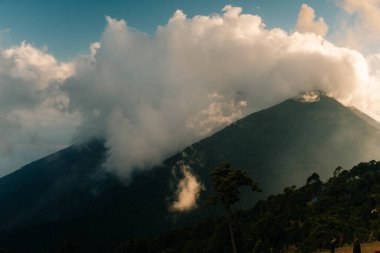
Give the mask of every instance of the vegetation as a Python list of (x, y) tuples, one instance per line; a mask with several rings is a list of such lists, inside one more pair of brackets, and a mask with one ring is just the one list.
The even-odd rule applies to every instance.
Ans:
[[(239, 185), (250, 185), (253, 190), (258, 190), (257, 185), (241, 170), (233, 170), (229, 164), (222, 164), (215, 169), (211, 176), (215, 186), (216, 199), (226, 209), (231, 209), (231, 219), (227, 220), (223, 217), (209, 219), (190, 227), (152, 238), (138, 238), (130, 240), (116, 249), (115, 253), (127, 253), (141, 252), (152, 253), (189, 252), (193, 253), (202, 252), (218, 253), (223, 252), (229, 253), (233, 250), (230, 241), (229, 221), (234, 220), (234, 234), (237, 252), (261, 253), (278, 252), (315, 252), (327, 249), (332, 238), (337, 238), (338, 248), (337, 253), (351, 252), (351, 244), (354, 238), (358, 238), (362, 243), (362, 252), (372, 251), (380, 246), (378, 243), (363, 243), (369, 240), (380, 240), (380, 217), (377, 210), (380, 210), (380, 162), (372, 161), (361, 163), (349, 170), (338, 167), (332, 172), (333, 176), (324, 183), (316, 172), (310, 175), (303, 186), (298, 188), (294, 186), (286, 187), (281, 194), (273, 195), (256, 203), (253, 208), (232, 212), (231, 206), (239, 200)], [(47, 252), (92, 252), (82, 247), (80, 242), (67, 241), (53, 250)], [(1, 248), (0, 252), (11, 252)], [(101, 249), (96, 252), (107, 252)]]
[[(350, 170), (345, 170), (338, 167), (334, 172), (334, 176), (324, 183), (320, 179), (318, 174), (314, 173), (306, 180), (306, 184), (298, 189), (296, 186), (286, 187), (282, 194), (270, 196), (264, 201), (260, 201), (250, 210), (240, 210), (232, 214), (235, 222), (235, 235), (237, 252), (285, 252), (296, 249), (300, 252), (313, 252), (319, 249), (328, 248), (331, 238), (337, 238), (338, 246), (351, 243), (355, 236), (363, 242), (368, 240), (371, 233), (373, 234), (373, 239), (380, 239), (380, 219), (374, 209), (380, 210), (380, 162), (371, 161), (367, 163), (361, 163)], [(192, 227), (182, 229), (160, 237), (149, 239), (137, 239), (129, 241), (118, 249), (117, 253), (133, 252), (231, 252), (227, 222), (222, 218), (209, 219)]]
[(242, 186), (250, 186), (253, 191), (261, 191), (258, 186), (253, 180), (247, 173), (247, 172), (241, 169), (233, 169), (229, 163), (223, 163), (212, 171), (211, 176), (216, 195), (210, 198), (209, 201), (213, 204), (220, 203), (223, 207), (225, 211), (227, 217), (231, 239), (232, 247), (234, 253), (236, 253), (236, 247), (232, 225), (231, 212), (231, 206), (240, 200), (240, 193), (239, 188)]

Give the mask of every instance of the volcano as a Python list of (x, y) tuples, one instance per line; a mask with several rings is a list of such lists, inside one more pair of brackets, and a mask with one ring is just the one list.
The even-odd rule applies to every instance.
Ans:
[[(115, 176), (104, 171), (103, 166), (107, 156), (107, 150), (102, 140), (94, 139), (80, 145), (74, 145), (29, 164), (14, 172), (0, 179), (0, 246), (19, 252), (37, 252), (54, 250), (59, 245), (68, 240), (75, 242), (86, 252), (100, 252), (111, 249), (130, 238), (155, 235), (213, 216), (222, 214), (217, 207), (209, 207), (202, 204), (212, 192), (210, 173), (220, 162), (229, 161), (234, 167), (245, 168), (263, 190), (263, 193), (244, 193), (237, 208), (246, 208), (251, 206), (258, 200), (281, 191), (287, 186), (304, 184), (307, 177), (316, 171), (322, 179), (330, 177), (336, 167), (350, 168), (361, 161), (380, 159), (380, 124), (355, 108), (346, 107), (331, 97), (320, 94), (316, 99), (310, 100), (302, 98), (290, 99), (267, 109), (254, 113), (235, 122), (209, 137), (197, 142), (152, 168), (135, 172), (127, 183)], [(175, 198), (177, 186), (184, 173), (177, 167), (179, 163), (187, 164), (203, 186), (203, 190), (200, 194), (197, 208), (186, 212), (174, 212), (169, 209)]]

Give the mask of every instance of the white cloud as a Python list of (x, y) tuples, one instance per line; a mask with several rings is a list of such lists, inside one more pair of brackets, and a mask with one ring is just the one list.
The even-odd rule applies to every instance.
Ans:
[[(322, 90), (343, 102), (356, 106), (379, 118), (373, 110), (374, 106), (369, 106), (363, 103), (366, 95), (372, 95), (374, 101), (378, 98), (379, 88), (372, 84), (371, 94), (366, 93), (371, 77), (368, 71), (367, 59), (357, 51), (339, 47), (315, 34), (294, 32), (290, 34), (280, 29), (267, 29), (259, 16), (248, 14), (241, 14), (242, 8), (226, 6), (222, 15), (196, 16), (189, 18), (181, 11), (176, 11), (167, 24), (158, 28), (155, 36), (150, 36), (128, 27), (126, 21), (107, 18), (107, 26), (98, 44), (94, 44), (90, 55), (79, 57), (74, 64), (76, 73), (65, 82), (62, 88), (70, 99), (69, 107), (72, 112), (79, 112), (84, 120), (79, 137), (97, 135), (103, 136), (109, 149), (107, 167), (113, 171), (127, 177), (133, 169), (149, 167), (160, 162), (179, 150), (247, 114), (270, 106), (283, 100), (311, 90)], [(313, 16), (309, 7), (305, 7), (309, 18)], [(323, 27), (321, 20), (315, 23)]]
[(180, 165), (183, 174), (183, 178), (178, 182), (178, 187), (176, 193), (177, 194), (176, 199), (170, 206), (170, 210), (179, 212), (188, 211), (197, 207), (197, 201), (199, 197), (200, 193), (203, 188), (203, 186), (191, 172), (190, 166), (183, 164)]
[(303, 4), (301, 7), (298, 17), (297, 23), (296, 26), (296, 30), (303, 33), (307, 33), (309, 32), (314, 33), (321, 36), (325, 36), (327, 34), (328, 30), (328, 26), (325, 22), (323, 17), (319, 17), (318, 20), (315, 20), (316, 17), (314, 9), (307, 5), (308, 4)]
[(380, 35), (378, 31), (380, 30), (380, 2), (377, 0), (340, 0), (337, 5), (344, 10), (346, 14), (341, 21), (341, 28), (342, 30), (339, 34), (338, 41), (345, 46), (364, 51), (366, 53), (380, 49), (379, 45)]
[(48, 53), (35, 48), (23, 41), (20, 46), (10, 48), (6, 49), (1, 52), (1, 69), (2, 73), (7, 72), (12, 78), (20, 78), (26, 81), (30, 81), (33, 86), (39, 90), (47, 88), (52, 81), (61, 82), (72, 74), (72, 67), (70, 64), (60, 63), (52, 56)]
[[(150, 36), (129, 27), (125, 21), (106, 17), (107, 26), (99, 41), (91, 45), (88, 55), (80, 55), (71, 63), (60, 62), (47, 52), (36, 48), (26, 43), (0, 51), (0, 120), (6, 127), (0, 128), (1, 151), (0, 164), (19, 164), (40, 155), (57, 149), (67, 142), (74, 128), (80, 125), (74, 139), (98, 136), (105, 138), (108, 151), (107, 168), (127, 178), (134, 169), (151, 167), (183, 148), (239, 118), (310, 90), (322, 90), (347, 104), (355, 106), (379, 119), (380, 86), (379, 59), (377, 55), (364, 56), (358, 51), (340, 47), (322, 37), (327, 31), (327, 26), (321, 17), (316, 21), (314, 10), (306, 5), (302, 5), (297, 25), (299, 32), (289, 33), (279, 28), (267, 29), (259, 16), (241, 13), (241, 7), (225, 6), (221, 15), (187, 17), (182, 11), (176, 11), (166, 25), (158, 27), (156, 34)], [(347, 0), (345, 4), (348, 13), (370, 13), (365, 4)], [(375, 14), (367, 23), (377, 23)], [(18, 161), (11, 153), (23, 154)], [(28, 150), (42, 150), (32, 155)], [(368, 4), (376, 5), (372, 0)]]
[(10, 172), (31, 161), (40, 158), (48, 153), (56, 151), (68, 144), (76, 123), (72, 119), (77, 119), (79, 115), (70, 115), (63, 112), (67, 107), (69, 99), (60, 90), (60, 86), (65, 79), (73, 74), (72, 64), (58, 62), (55, 58), (45, 51), (38, 49), (24, 42), (19, 45), (0, 51), (0, 169), (0, 176)]

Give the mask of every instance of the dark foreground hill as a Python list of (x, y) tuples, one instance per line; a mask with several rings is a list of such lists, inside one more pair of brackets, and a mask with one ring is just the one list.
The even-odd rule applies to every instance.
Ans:
[[(209, 137), (189, 147), (168, 159), (158, 166), (134, 174), (129, 184), (125, 184), (114, 176), (103, 172), (102, 165), (106, 157), (106, 149), (101, 141), (91, 141), (84, 145), (73, 146), (25, 166), (19, 170), (0, 179), (0, 245), (13, 249), (17, 252), (38, 252), (42, 250), (54, 250), (56, 246), (68, 239), (79, 242), (84, 250), (91, 252), (100, 252), (112, 248), (131, 237), (159, 234), (201, 220), (210, 215), (219, 215), (219, 209), (203, 206), (202, 203), (212, 189), (209, 175), (211, 170), (222, 161), (229, 161), (235, 166), (247, 169), (263, 190), (262, 194), (244, 195), (239, 207), (251, 207), (258, 199), (280, 191), (287, 185), (302, 185), (305, 178), (313, 172), (318, 172), (323, 180), (331, 175), (331, 170), (340, 165), (347, 168), (361, 161), (379, 159), (380, 138), (378, 123), (363, 116), (355, 110), (345, 107), (332, 98), (322, 96), (318, 102), (306, 103), (292, 99), (265, 110), (249, 115)], [(169, 210), (170, 204), (174, 201), (177, 184), (183, 174), (177, 165), (179, 161), (190, 165), (192, 173), (196, 175), (205, 187), (200, 196), (198, 208), (184, 213), (174, 213)]]
[[(361, 242), (365, 242), (380, 239), (380, 162), (372, 161), (361, 163), (349, 170), (337, 169), (334, 176), (323, 183), (316, 173), (305, 179), (306, 183), (300, 188), (286, 187), (282, 194), (272, 195), (264, 201), (259, 201), (254, 208), (235, 212), (233, 219), (234, 229), (238, 252), (262, 253), (277, 252), (315, 252), (319, 249), (329, 249), (331, 239), (336, 238), (337, 247), (353, 243), (354, 238), (358, 238)], [(209, 219), (187, 228), (178, 230), (171, 233), (148, 239), (132, 239), (119, 247), (117, 253), (136, 253), (141, 252), (152, 253), (156, 252), (209, 253), (232, 252), (232, 250), (226, 218), (221, 217), (216, 219)]]

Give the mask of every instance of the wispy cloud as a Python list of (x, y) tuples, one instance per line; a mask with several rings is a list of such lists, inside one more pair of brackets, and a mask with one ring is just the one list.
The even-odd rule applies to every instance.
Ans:
[(197, 201), (199, 197), (200, 193), (203, 188), (202, 184), (198, 180), (191, 172), (190, 166), (185, 164), (180, 164), (181, 170), (183, 174), (183, 178), (178, 182), (178, 187), (176, 193), (176, 200), (171, 204), (170, 209), (172, 211), (179, 212), (188, 211), (197, 207)]
[(340, 0), (337, 5), (344, 10), (346, 14), (341, 20), (341, 30), (338, 37), (339, 43), (349, 47), (363, 51), (366, 53), (380, 49), (379, 45), (380, 35), (378, 32), (380, 29), (380, 2), (376, 0)]

